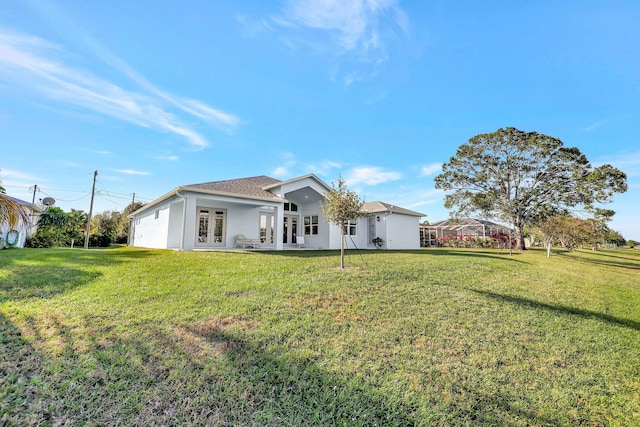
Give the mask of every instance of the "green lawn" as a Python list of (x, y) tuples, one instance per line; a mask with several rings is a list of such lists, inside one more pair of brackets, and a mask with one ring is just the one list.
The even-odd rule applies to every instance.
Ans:
[(0, 250), (0, 425), (341, 425), (508, 426), (551, 425), (640, 425), (640, 253), (629, 250), (560, 252), (547, 259), (543, 251), (510, 254), (496, 250), (446, 250), (349, 252), (346, 271), (338, 270), (338, 252), (321, 251), (277, 252), (178, 252), (121, 248), (101, 250), (61, 249)]

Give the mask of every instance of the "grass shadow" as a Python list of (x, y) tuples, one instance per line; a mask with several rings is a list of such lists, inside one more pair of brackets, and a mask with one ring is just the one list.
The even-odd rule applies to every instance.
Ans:
[[(2, 412), (16, 418), (14, 425), (28, 425), (30, 420), (36, 420), (35, 424), (84, 425), (173, 425), (314, 426), (337, 425), (361, 426), (378, 425), (408, 426), (416, 425), (411, 408), (391, 403), (386, 396), (372, 392), (364, 382), (325, 370), (309, 359), (273, 354), (265, 350), (265, 344), (253, 339), (227, 319), (165, 329), (147, 323), (135, 333), (117, 334), (107, 328), (97, 332), (79, 350), (72, 328), (62, 323), (57, 325), (59, 335), (64, 337), (59, 354), (31, 358), (15, 364), (13, 377), (23, 385), (4, 393), (10, 398), (2, 403)], [(1, 350), (10, 354), (3, 360), (16, 361), (34, 350), (21, 344), (17, 329), (0, 317), (0, 331), (10, 330), (13, 344)], [(37, 396), (36, 404), (23, 406), (25, 399)], [(34, 383), (28, 391), (24, 389), (29, 382)], [(28, 328), (37, 328), (27, 321)], [(38, 374), (39, 380), (31, 381)]]
[(37, 387), (33, 385), (34, 379), (41, 375), (41, 368), (42, 358), (24, 338), (19, 330), (4, 315), (0, 314), (0, 420), (2, 425), (14, 426), (29, 425), (44, 425), (51, 424), (51, 416)]
[(12, 268), (9, 273), (0, 277), (0, 303), (8, 301), (16, 301), (34, 298), (40, 299), (47, 298), (51, 298), (57, 295), (65, 293), (74, 289), (85, 285), (95, 280), (102, 275), (98, 272), (90, 272), (82, 269), (66, 267), (60, 267), (53, 269), (46, 267), (36, 267), (31, 266)]
[[(373, 395), (364, 382), (348, 378), (343, 373), (325, 371), (309, 358), (295, 357), (269, 353), (259, 344), (232, 332), (226, 331), (224, 325), (218, 324), (212, 328), (193, 327), (188, 329), (190, 333), (203, 339), (212, 348), (216, 348), (223, 352), (231, 375), (235, 384), (246, 384), (245, 395), (246, 402), (250, 405), (250, 419), (236, 419), (232, 421), (241, 425), (400, 425), (415, 425), (411, 408), (393, 404), (382, 394)], [(229, 411), (228, 416), (234, 419), (237, 415), (236, 411)]]
[(448, 256), (474, 258), (485, 258), (496, 259), (519, 263), (525, 263), (527, 262), (517, 259), (521, 254), (521, 252), (514, 251), (513, 254), (509, 254), (508, 250), (500, 249), (463, 249), (441, 248), (429, 248), (416, 252), (409, 252), (414, 253), (437, 256)]
[(494, 299), (512, 304), (520, 305), (520, 306), (557, 313), (577, 316), (586, 319), (594, 319), (614, 325), (623, 327), (638, 331), (640, 331), (640, 322), (628, 319), (621, 318), (593, 311), (558, 305), (553, 305), (530, 299), (481, 290), (468, 288), (466, 289), (470, 291)]
[(615, 255), (608, 253), (601, 253), (597, 251), (578, 251), (575, 253), (583, 254), (587, 257), (581, 257), (573, 256), (571, 252), (567, 252), (557, 253), (558, 256), (562, 256), (566, 258), (569, 258), (573, 261), (604, 266), (627, 269), (634, 270), (640, 270), (640, 259)]
[(91, 267), (106, 266), (134, 261), (152, 254), (148, 251), (102, 251), (98, 252), (73, 249), (17, 249), (13, 250), (0, 260), (0, 266), (3, 270), (0, 274), (0, 302), (25, 300), (31, 298), (50, 298), (67, 292), (92, 282), (103, 275)]
[[(361, 256), (359, 255), (383, 256), (389, 254), (403, 254), (425, 256), (453, 256), (471, 258), (483, 258), (498, 259), (512, 262), (527, 263), (516, 258), (521, 254), (515, 251), (512, 256), (506, 251), (498, 249), (490, 250), (469, 249), (429, 248), (430, 249), (410, 250), (361, 249), (345, 249), (345, 256)], [(340, 257), (340, 250), (285, 250), (281, 251), (269, 250), (258, 250), (256, 251), (247, 251), (246, 253), (262, 255), (305, 258), (315, 258)]]

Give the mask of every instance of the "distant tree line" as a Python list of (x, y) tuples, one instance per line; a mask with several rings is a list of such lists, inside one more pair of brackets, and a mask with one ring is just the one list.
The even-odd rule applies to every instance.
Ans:
[[(26, 241), (25, 246), (36, 248), (84, 246), (85, 232), (87, 224), (88, 214), (81, 210), (71, 209), (68, 213), (57, 207), (49, 207), (39, 216), (37, 232)], [(89, 234), (89, 246), (98, 247), (106, 247), (113, 243), (127, 243), (129, 235), (129, 220), (126, 216), (145, 205), (139, 202), (135, 202), (128, 205), (122, 212), (114, 211), (106, 211), (92, 216)]]
[(620, 233), (608, 227), (607, 222), (615, 212), (608, 210), (597, 210), (595, 215), (591, 218), (584, 219), (568, 214), (559, 214), (548, 216), (536, 222), (526, 229), (531, 244), (543, 246), (550, 251), (552, 246), (561, 246), (568, 250), (588, 248), (597, 249), (610, 245), (618, 247), (629, 243), (632, 248), (636, 242), (631, 240), (627, 242)]

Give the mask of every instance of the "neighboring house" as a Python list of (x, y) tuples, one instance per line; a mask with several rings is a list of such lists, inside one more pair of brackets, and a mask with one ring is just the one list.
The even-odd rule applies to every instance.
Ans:
[[(303, 247), (313, 249), (336, 249), (340, 247), (340, 228), (329, 223), (322, 212), (323, 195), (332, 188), (313, 174), (284, 181), (265, 176), (261, 176), (180, 186), (129, 215), (131, 222), (131, 246), (174, 249), (183, 251), (234, 248), (264, 248), (278, 250)], [(381, 237), (388, 249), (419, 249), (418, 229), (419, 217), (424, 215), (374, 201), (379, 204), (366, 211), (369, 216), (345, 225), (349, 235), (346, 241), (347, 247), (374, 248), (372, 238)]]
[(25, 224), (20, 220), (15, 228), (10, 227), (8, 222), (0, 223), (0, 248), (14, 247), (23, 248), (27, 238), (36, 233), (38, 218), (42, 211), (38, 206), (29, 202), (9, 196), (8, 197), (23, 207), (27, 213), (30, 219), (30, 224)]
[(509, 228), (499, 224), (490, 221), (471, 218), (462, 218), (457, 220), (444, 220), (429, 224), (420, 224), (420, 243), (422, 247), (437, 246), (438, 239), (452, 238), (473, 237), (489, 238), (500, 233), (509, 234)]

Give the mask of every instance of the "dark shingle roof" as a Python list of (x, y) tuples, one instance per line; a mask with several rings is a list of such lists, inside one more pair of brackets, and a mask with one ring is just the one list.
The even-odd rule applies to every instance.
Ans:
[(258, 197), (264, 199), (278, 199), (278, 197), (272, 193), (262, 188), (279, 183), (279, 180), (263, 175), (252, 177), (202, 183), (183, 186), (184, 189), (191, 190), (199, 190), (212, 193), (221, 194), (226, 194), (242, 196)]

